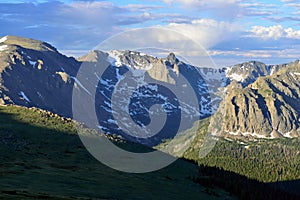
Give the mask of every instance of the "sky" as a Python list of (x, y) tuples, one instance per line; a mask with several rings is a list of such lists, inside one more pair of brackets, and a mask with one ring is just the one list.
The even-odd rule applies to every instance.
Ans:
[[(290, 62), (300, 58), (300, 0), (277, 0), (271, 1), (261, 0), (145, 0), (77, 1), (66, 0), (48, 1), (44, 0), (26, 1), (13, 0), (9, 1), (0, 1), (0, 36), (14, 35), (32, 38), (48, 42), (66, 55), (79, 56), (94, 48), (99, 43), (116, 34), (137, 28), (156, 27), (166, 28), (180, 32), (203, 46), (216, 64), (221, 67), (254, 60), (264, 62), (268, 64), (277, 64)], [(165, 36), (165, 40), (171, 39)]]

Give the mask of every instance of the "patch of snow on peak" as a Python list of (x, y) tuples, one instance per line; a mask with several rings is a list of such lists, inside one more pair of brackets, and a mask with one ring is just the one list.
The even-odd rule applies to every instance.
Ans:
[(291, 136), (291, 132), (286, 132), (288, 133), (283, 134), (284, 137), (289, 138), (294, 138)]
[(232, 74), (228, 76), (231, 80), (232, 79), (235, 80), (239, 82), (243, 82), (244, 81), (244, 77), (242, 75), (235, 73)]
[(216, 70), (211, 70), (199, 69), (200, 75), (206, 80), (204, 81), (213, 80), (224, 80), (222, 79), (226, 78), (226, 73), (225, 75), (224, 71)]
[(225, 70), (225, 74), (227, 75), (232, 69), (232, 67), (226, 67)]
[(108, 52), (109, 55), (107, 59), (107, 61), (113, 65), (114, 66), (120, 67), (124, 64), (121, 61), (120, 56), (123, 54), (119, 51), (115, 50), (111, 51)]
[(39, 91), (38, 93), (37, 91), (37, 96), (38, 94), (39, 98), (44, 99), (44, 98)]
[(293, 73), (297, 76), (300, 76), (300, 73), (297, 72)]
[(20, 91), (19, 95), (23, 98), (21, 99), (27, 100), (25, 101), (30, 102), (29, 98), (27, 97), (23, 91)]
[(0, 51), (3, 51), (7, 49), (9, 47), (6, 45), (1, 45), (0, 47)]
[(3, 36), (0, 40), (0, 43), (2, 43), (6, 41), (7, 40), (7, 36), (4, 37)]
[(271, 72), (270, 70), (270, 75), (273, 75), (275, 71), (275, 67), (272, 67)]
[(72, 78), (76, 83), (77, 84), (87, 93), (90, 95), (92, 94), (90, 93), (89, 90), (86, 89), (82, 84), (76, 77), (70, 76), (70, 78)]
[(33, 61), (29, 60), (29, 63), (34, 67), (35, 66), (37, 62), (35, 61)]
[(158, 86), (156, 85), (149, 85), (151, 84), (147, 85), (147, 88), (151, 89), (152, 91), (156, 91), (157, 93), (158, 89)]
[(136, 61), (135, 60), (136, 65), (132, 66), (136, 69), (141, 70), (146, 70), (146, 71), (150, 70), (153, 66), (152, 64), (148, 65), (143, 64)]

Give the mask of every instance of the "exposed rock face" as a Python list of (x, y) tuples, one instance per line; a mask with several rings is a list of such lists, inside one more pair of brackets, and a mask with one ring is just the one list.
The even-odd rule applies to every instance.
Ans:
[(226, 75), (230, 80), (234, 80), (241, 83), (244, 87), (254, 82), (257, 78), (266, 76), (271, 75), (275, 73), (280, 69), (286, 67), (286, 65), (267, 65), (263, 63), (255, 61), (249, 61), (251, 62), (240, 63), (242, 64), (237, 64), (231, 67), (227, 68)]
[(289, 137), (298, 137), (300, 134), (300, 115), (300, 90), (299, 86), (300, 76), (300, 65), (299, 61), (296, 61), (281, 68), (281, 69), (270, 76), (260, 77), (251, 84), (244, 88), (235, 83), (230, 84), (227, 88), (227, 94), (221, 105), (226, 109), (222, 112), (226, 113), (223, 128), (225, 137), (236, 138), (266, 138)]

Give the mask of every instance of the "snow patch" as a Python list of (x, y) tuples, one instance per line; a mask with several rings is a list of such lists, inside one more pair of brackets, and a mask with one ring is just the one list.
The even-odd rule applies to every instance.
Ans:
[(224, 71), (220, 71), (219, 69), (210, 69), (212, 70), (202, 69), (202, 68), (198, 70), (200, 73), (200, 74), (203, 78), (206, 81), (213, 80), (211, 81), (220, 80), (224, 80), (225, 77), (226, 79), (226, 70), (224, 74)]
[(225, 73), (226, 75), (230, 73), (231, 70), (232, 72), (232, 67), (226, 67), (225, 69)]
[(6, 41), (7, 40), (7, 36), (4, 37), (3, 36), (0, 40), (0, 43), (2, 43)]
[(0, 51), (3, 51), (8, 49), (8, 46), (6, 45), (1, 45), (0, 47)]
[(295, 71), (294, 75), (300, 76), (300, 73), (296, 72)]
[(232, 139), (228, 138), (225, 137), (224, 139), (231, 142), (234, 141)]
[(35, 61), (33, 61), (29, 60), (29, 63), (34, 67), (35, 66), (37, 62)]
[(108, 119), (107, 122), (112, 124), (115, 123), (115, 120), (111, 119)]
[(114, 51), (110, 51), (108, 52), (109, 56), (107, 57), (107, 61), (113, 65), (114, 66), (120, 67), (124, 64), (121, 61), (120, 56), (123, 54), (119, 51), (113, 50)]
[(283, 134), (284, 137), (289, 138), (294, 138), (291, 136), (291, 132), (286, 132), (288, 133)]
[(37, 93), (39, 97), (39, 98), (44, 99), (42, 95), (41, 96), (40, 92), (37, 92)]
[(70, 76), (80, 87), (90, 95), (91, 95), (91, 94), (81, 83), (76, 77)]
[(21, 98), (25, 100), (28, 102), (30, 102), (29, 98), (27, 97), (23, 91), (20, 91), (19, 95), (23, 97)]
[(157, 91), (156, 92), (158, 91), (158, 86), (156, 85), (147, 85), (147, 89), (148, 88), (153, 91)]
[(270, 70), (270, 75), (273, 75), (275, 71), (275, 67), (272, 67), (271, 72)]
[(257, 138), (261, 138), (266, 139), (267, 137), (263, 135), (255, 133), (253, 133), (250, 135)]
[(225, 131), (231, 135), (238, 136), (238, 135), (247, 136), (251, 136), (255, 138), (266, 139), (267, 139), (267, 137), (263, 135), (255, 133), (249, 132), (242, 132), (239, 130), (235, 132), (227, 131)]
[(228, 76), (228, 77), (239, 82), (243, 82), (244, 81), (244, 77), (243, 76), (236, 73), (234, 73)]
[(239, 135), (240, 132), (239, 131), (235, 132), (229, 131), (231, 132), (227, 132), (231, 135), (232, 135), (236, 136)]

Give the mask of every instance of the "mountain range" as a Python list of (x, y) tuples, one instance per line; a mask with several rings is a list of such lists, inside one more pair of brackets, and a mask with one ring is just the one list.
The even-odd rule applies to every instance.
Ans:
[[(217, 136), (232, 139), (251, 141), (255, 141), (262, 138), (269, 139), (284, 137), (289, 138), (298, 137), (300, 133), (300, 127), (299, 114), (300, 110), (299, 94), (300, 64), (298, 60), (290, 63), (278, 65), (267, 65), (261, 62), (253, 61), (222, 68), (201, 68), (201, 66), (193, 66), (181, 61), (172, 52), (166, 58), (159, 58), (139, 52), (127, 50), (115, 50), (104, 52), (95, 50), (77, 59), (63, 55), (54, 47), (47, 43), (31, 39), (13, 36), (6, 36), (0, 39), (0, 104), (14, 104), (29, 107), (36, 107), (47, 110), (65, 117), (72, 117), (72, 97), (73, 87), (81, 93), (88, 93), (96, 87), (96, 100), (95, 105), (101, 131), (108, 133), (115, 133), (121, 135), (126, 139), (136, 141), (139, 135), (130, 135), (126, 134), (135, 123), (142, 127), (146, 127), (151, 121), (149, 114), (151, 106), (160, 103), (167, 113), (167, 123), (157, 136), (149, 137), (147, 141), (138, 140), (141, 144), (158, 145), (162, 140), (173, 137), (172, 133), (190, 128), (195, 120), (201, 120), (211, 116), (220, 111), (223, 115), (221, 132)], [(92, 65), (102, 65), (107, 67), (101, 77), (96, 73), (91, 76), (99, 81), (96, 86), (87, 81), (77, 79), (79, 68), (87, 64)], [(187, 122), (184, 127), (178, 127), (179, 117), (179, 111), (183, 120)], [(130, 93), (134, 94), (129, 103), (123, 99)], [(162, 86), (157, 89), (150, 84), (144, 84), (151, 81)], [(195, 92), (196, 104), (190, 100), (191, 92)], [(182, 97), (180, 101), (172, 94), (173, 90)], [(116, 102), (111, 101), (112, 95), (117, 96)], [(112, 108), (114, 103), (117, 113)], [(124, 84), (117, 85), (123, 80)], [(125, 73), (127, 78), (124, 83)], [(115, 118), (120, 119), (117, 123)]]

